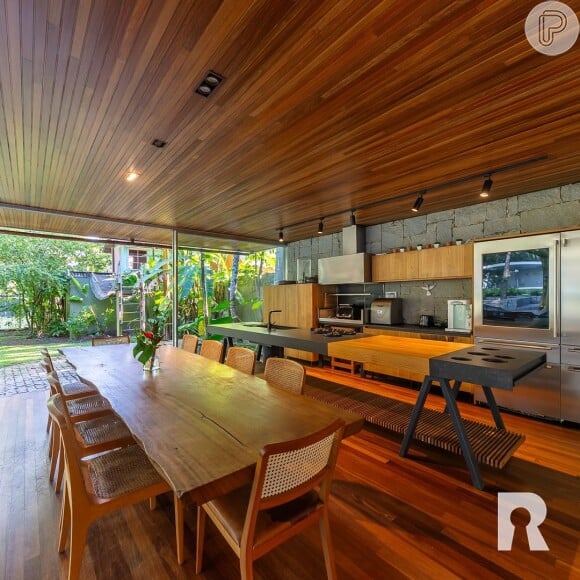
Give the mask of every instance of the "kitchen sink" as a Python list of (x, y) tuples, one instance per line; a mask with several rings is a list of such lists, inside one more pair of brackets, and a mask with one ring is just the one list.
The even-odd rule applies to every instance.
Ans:
[[(256, 322), (245, 322), (241, 324), (246, 327), (255, 328), (268, 328), (268, 325), (266, 323)], [(271, 324), (271, 330), (289, 330), (297, 328), (295, 327), (285, 326), (276, 324)]]

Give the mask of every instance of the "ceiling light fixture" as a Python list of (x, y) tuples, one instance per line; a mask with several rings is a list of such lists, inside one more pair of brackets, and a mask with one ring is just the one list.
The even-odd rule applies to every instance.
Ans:
[(488, 174), (486, 179), (483, 184), (480, 194), (480, 197), (487, 198), (489, 195), (493, 185), (493, 182), (491, 178), (491, 174)]
[(279, 242), (282, 243), (284, 242), (284, 238), (283, 229), (280, 229), (279, 232)]
[(319, 221), (317, 233), (320, 235), (323, 234), (324, 227), (323, 220), (325, 218), (320, 218), (320, 221)]
[(195, 90), (196, 93), (204, 97), (208, 97), (221, 83), (224, 79), (223, 76), (210, 70), (206, 74), (204, 78)]
[(126, 181), (130, 182), (134, 181), (138, 178), (140, 174), (134, 171), (131, 171), (127, 173), (125, 177)]
[(351, 226), (357, 225), (356, 224), (356, 220), (355, 209), (351, 210), (350, 221)]
[(425, 193), (426, 192), (423, 192), (419, 193), (416, 199), (412, 208), (413, 213), (414, 212), (418, 212), (423, 202), (423, 197)]
[(161, 139), (155, 138), (152, 142), (151, 144), (157, 148), (162, 148), (166, 146), (167, 144), (167, 142)]

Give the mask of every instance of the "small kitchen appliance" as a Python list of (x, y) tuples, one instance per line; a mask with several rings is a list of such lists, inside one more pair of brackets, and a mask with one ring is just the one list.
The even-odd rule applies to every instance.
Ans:
[(390, 325), (399, 324), (403, 323), (402, 310), (402, 300), (397, 298), (384, 298), (375, 300), (371, 303), (370, 316), (370, 324)]
[(470, 300), (448, 300), (448, 325), (446, 329), (448, 331), (471, 333), (472, 327), (472, 306)]

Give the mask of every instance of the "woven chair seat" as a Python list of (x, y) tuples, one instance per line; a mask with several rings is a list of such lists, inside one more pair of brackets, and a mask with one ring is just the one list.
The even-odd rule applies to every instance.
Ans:
[[(69, 415), (72, 417), (76, 417), (99, 411), (112, 410), (109, 401), (100, 395), (93, 395), (72, 400), (66, 402)], [(60, 411), (64, 414), (64, 410), (62, 407), (63, 403), (61, 399), (59, 399), (56, 404)]]
[(78, 382), (61, 383), (62, 391), (65, 396), (85, 394), (90, 395), (97, 394), (98, 390), (94, 387), (82, 382), (78, 381)]
[(148, 459), (144, 451), (136, 445), (115, 450), (86, 461), (94, 494), (100, 498), (108, 499), (161, 483), (164, 481)]
[(75, 424), (76, 429), (82, 440), (85, 446), (90, 446), (97, 445), (131, 437), (132, 435), (125, 423), (117, 415), (111, 415), (80, 422)]

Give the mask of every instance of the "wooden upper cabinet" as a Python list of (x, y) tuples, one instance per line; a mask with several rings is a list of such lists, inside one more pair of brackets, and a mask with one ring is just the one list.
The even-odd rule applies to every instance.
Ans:
[(393, 253), (373, 256), (372, 269), (372, 276), (373, 282), (392, 281), (402, 281), (412, 279), (418, 279), (418, 269), (419, 265), (418, 252), (409, 252), (399, 253)]
[(473, 274), (473, 244), (459, 245), (400, 253), (395, 253), (373, 256), (373, 281), (376, 282), (454, 278), (471, 278)]

